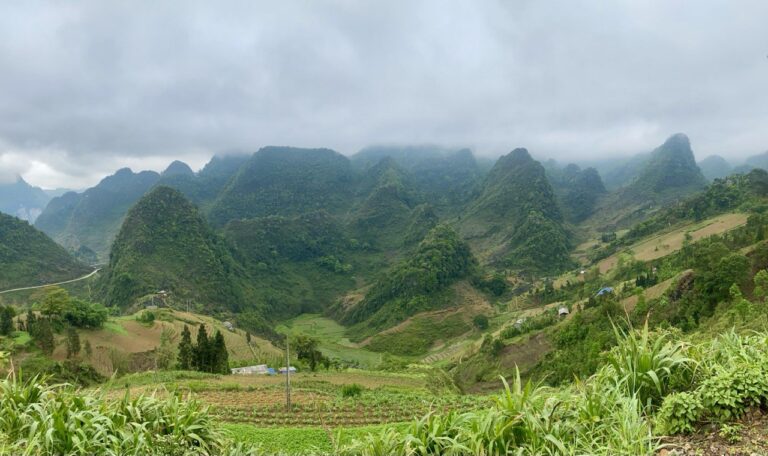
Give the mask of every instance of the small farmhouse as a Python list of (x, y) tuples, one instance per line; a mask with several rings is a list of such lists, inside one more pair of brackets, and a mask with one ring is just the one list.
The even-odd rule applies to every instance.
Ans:
[(263, 365), (245, 366), (246, 367), (232, 368), (230, 372), (234, 375), (265, 375), (269, 373), (269, 369), (267, 365), (261, 364)]

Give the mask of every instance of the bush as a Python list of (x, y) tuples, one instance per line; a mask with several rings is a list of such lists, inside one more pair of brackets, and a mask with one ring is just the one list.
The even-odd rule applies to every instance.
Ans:
[(688, 392), (672, 393), (665, 398), (658, 414), (658, 428), (661, 433), (669, 435), (684, 433), (689, 433), (694, 431), (694, 425), (699, 421), (703, 408), (701, 402), (696, 394)]
[(352, 398), (359, 397), (362, 393), (364, 389), (361, 385), (357, 384), (350, 384), (348, 385), (343, 385), (341, 391), (342, 397), (347, 398)]
[(487, 316), (481, 314), (477, 315), (473, 318), (473, 323), (476, 328), (480, 330), (484, 330), (488, 328), (489, 326), (489, 321)]

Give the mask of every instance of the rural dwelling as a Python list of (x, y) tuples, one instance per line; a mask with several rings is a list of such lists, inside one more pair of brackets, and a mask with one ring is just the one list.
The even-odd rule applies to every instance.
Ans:
[(567, 316), (570, 312), (568, 308), (564, 306), (558, 309), (558, 316), (561, 317)]
[(234, 332), (235, 328), (233, 323), (229, 321), (225, 321), (221, 324), (228, 330), (232, 332)]
[(611, 287), (602, 287), (596, 294), (596, 296), (602, 296), (608, 294), (612, 294), (614, 291), (615, 290)]
[[(291, 372), (289, 373), (296, 373), (297, 371), (296, 367), (290, 366), (288, 370)], [(286, 372), (286, 368), (284, 367), (280, 367), (278, 372), (281, 374), (285, 374)]]
[(269, 373), (269, 369), (267, 365), (261, 364), (263, 365), (245, 366), (246, 367), (232, 368), (230, 372), (234, 375), (265, 375)]

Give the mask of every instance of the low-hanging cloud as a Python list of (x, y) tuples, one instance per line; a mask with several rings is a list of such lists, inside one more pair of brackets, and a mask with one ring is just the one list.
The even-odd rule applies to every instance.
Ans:
[[(348, 154), (371, 143), (436, 143), (473, 147), (479, 154), (498, 154), (523, 145), (535, 154), (564, 160), (632, 153), (650, 149), (678, 130), (689, 134), (699, 159), (713, 152), (736, 159), (768, 149), (768, 34), (765, 27), (768, 3), (761, 0), (648, 1), (437, 1), (243, 1), (221, 2), (174, 1), (146, 3), (93, 1), (72, 2), (34, 1), (5, 3), (0, 9), (0, 158), (0, 177), (19, 172), (37, 185), (83, 187), (124, 165), (159, 169), (178, 157), (199, 168), (215, 151), (230, 149), (255, 150), (266, 144), (331, 147)], [(25, 158), (25, 169), (6, 169), (7, 157)]]

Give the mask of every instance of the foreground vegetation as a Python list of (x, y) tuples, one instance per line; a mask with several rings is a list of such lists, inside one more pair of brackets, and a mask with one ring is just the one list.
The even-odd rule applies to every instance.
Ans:
[(490, 408), (465, 413), (427, 414), (404, 429), (388, 428), (359, 439), (341, 449), (342, 454), (371, 456), (395, 454), (451, 455), (578, 455), (653, 454), (662, 447), (662, 437), (671, 434), (691, 432), (700, 424), (711, 423), (728, 432), (732, 421), (743, 416), (749, 408), (765, 406), (768, 401), (768, 332), (744, 336), (731, 332), (709, 342), (695, 345), (676, 339), (667, 331), (651, 332), (646, 325), (642, 330), (623, 332), (617, 328), (618, 345), (606, 355), (604, 365), (590, 378), (559, 389), (522, 381), (518, 374)]

